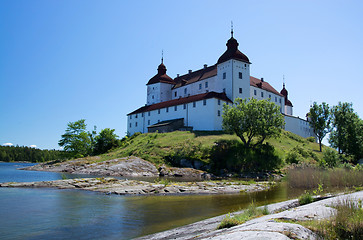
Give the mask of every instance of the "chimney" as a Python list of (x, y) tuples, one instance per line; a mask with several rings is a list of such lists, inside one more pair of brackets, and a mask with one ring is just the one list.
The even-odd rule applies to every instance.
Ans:
[(206, 64), (204, 64), (204, 69), (206, 69), (208, 65)]
[(178, 77), (181, 75), (177, 74), (177, 78)]
[(192, 72), (192, 70), (188, 70), (188, 73), (191, 74)]
[(264, 82), (264, 78), (261, 78), (261, 82)]

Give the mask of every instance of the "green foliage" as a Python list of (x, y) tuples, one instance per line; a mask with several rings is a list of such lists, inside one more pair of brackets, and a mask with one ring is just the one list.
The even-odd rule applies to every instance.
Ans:
[(333, 148), (337, 148), (339, 153), (344, 153), (344, 154), (353, 156), (355, 162), (363, 157), (363, 121), (354, 111), (351, 103), (343, 103), (339, 102), (339, 104), (333, 108), (332, 113), (332, 123), (333, 129), (330, 135), (329, 142)]
[(92, 140), (91, 138), (92, 134), (86, 131), (86, 128), (85, 119), (82, 119), (75, 122), (69, 122), (65, 134), (61, 135), (61, 140), (58, 142), (59, 146), (63, 147), (65, 151), (72, 153), (75, 157), (77, 155), (80, 156), (86, 156), (91, 154), (92, 152)]
[[(230, 133), (235, 133), (242, 141), (247, 148), (256, 146), (263, 143), (267, 138), (279, 136), (284, 125), (284, 119), (280, 111), (278, 106), (274, 103), (267, 100), (257, 100), (253, 98), (244, 100), (237, 98), (232, 106), (226, 105), (223, 106), (223, 117), (222, 126), (224, 130)], [(256, 143), (252, 146), (252, 140), (255, 139)]]
[(298, 164), (302, 161), (302, 157), (301, 156), (298, 152), (291, 150), (290, 150), (287, 155), (285, 159), (285, 162), (289, 164)]
[(269, 213), (267, 206), (264, 206), (264, 208), (257, 208), (254, 202), (252, 202), (244, 212), (240, 214), (231, 217), (229, 213), (222, 221), (217, 228), (218, 229), (229, 228), (238, 225), (242, 224), (245, 222), (257, 217), (264, 215), (268, 215)]
[(300, 196), (298, 200), (300, 205), (303, 205), (311, 203), (314, 201), (313, 196), (308, 192), (306, 192)]
[(324, 102), (323, 103), (319, 105), (318, 105), (315, 101), (313, 105), (310, 109), (309, 116), (310, 120), (310, 124), (313, 129), (314, 132), (318, 139), (320, 148), (320, 153), (322, 150), (322, 141), (325, 136), (329, 131), (330, 127), (330, 112), (329, 105)]
[(332, 168), (337, 166), (340, 162), (340, 158), (338, 153), (335, 150), (331, 149), (326, 149), (323, 153), (323, 158), (320, 162), (320, 166)]
[(315, 138), (316, 137), (309, 137), (306, 139), (310, 142), (314, 143), (316, 141)]
[[(97, 135), (96, 126), (92, 132), (86, 131), (86, 126), (85, 119), (82, 119), (75, 122), (70, 122), (66, 125), (68, 126), (65, 133), (61, 136), (61, 140), (58, 142), (59, 146), (63, 147), (65, 151), (69, 153), (73, 158), (80, 158), (91, 155), (95, 155), (104, 153), (110, 150), (110, 149), (118, 147), (122, 141), (118, 140), (118, 136), (114, 133), (115, 129), (108, 128), (104, 129)], [(124, 137), (125, 142), (129, 137)]]
[(115, 129), (106, 128), (102, 130), (101, 131), (95, 138), (95, 143), (94, 150), (93, 150), (95, 155), (105, 153), (110, 150), (119, 146), (120, 145), (120, 141), (117, 138), (119, 137), (114, 133)]
[(0, 161), (9, 162), (19, 161), (34, 162), (43, 162), (58, 159), (64, 159), (68, 158), (67, 153), (66, 155), (63, 151), (55, 150), (43, 150), (35, 148), (32, 148), (24, 146), (0, 146)]
[(254, 171), (260, 171), (273, 170), (278, 168), (281, 166), (282, 162), (281, 158), (278, 157), (273, 146), (269, 144), (265, 144), (261, 145), (257, 148), (252, 149), (247, 147), (239, 141), (235, 140), (220, 140), (215, 143), (211, 152), (211, 162), (212, 168), (216, 171), (220, 169), (226, 169), (231, 172), (237, 172), (235, 173)]

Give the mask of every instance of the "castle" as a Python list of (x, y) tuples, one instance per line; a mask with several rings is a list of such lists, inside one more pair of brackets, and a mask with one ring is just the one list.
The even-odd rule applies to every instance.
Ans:
[(233, 30), (231, 30), (231, 37), (226, 43), (227, 49), (220, 57), (215, 65), (211, 66), (204, 65), (204, 67), (196, 71), (189, 70), (187, 74), (179, 76), (173, 79), (166, 74), (167, 70), (162, 58), (161, 63), (158, 67), (157, 74), (150, 79), (147, 83), (147, 101), (146, 105), (128, 114), (127, 115), (127, 131), (129, 135), (139, 132), (143, 133), (156, 131), (163, 132), (178, 130), (202, 130), (207, 131), (222, 130), (222, 116), (223, 104), (233, 104), (233, 101), (237, 98), (247, 99), (251, 97), (259, 100), (266, 99), (273, 102), (279, 106), (281, 114), (283, 114), (285, 119), (285, 130), (289, 131), (304, 137), (314, 136), (307, 120), (293, 116), (293, 106), (291, 102), (288, 98), (288, 92), (283, 84), (283, 89), (279, 92), (262, 78), (260, 79), (250, 76), (250, 62), (247, 56), (238, 50), (239, 43), (233, 36)]

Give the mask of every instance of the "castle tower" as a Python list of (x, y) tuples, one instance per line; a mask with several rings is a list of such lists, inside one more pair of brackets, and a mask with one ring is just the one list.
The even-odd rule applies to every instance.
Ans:
[(285, 83), (283, 83), (283, 89), (279, 92), (283, 95), (285, 99), (285, 114), (290, 115), (292, 116), (293, 114), (293, 106), (290, 100), (288, 100), (288, 92), (285, 87)]
[(147, 86), (147, 105), (155, 104), (161, 102), (171, 100), (171, 89), (174, 85), (175, 84), (172, 78), (167, 75), (166, 73), (167, 69), (163, 63), (163, 57), (161, 63), (158, 67), (158, 73), (148, 81)]
[(233, 36), (233, 28), (231, 31), (231, 38), (226, 42), (227, 49), (221, 56), (218, 60), (217, 65), (217, 80), (220, 89), (226, 93), (227, 97), (233, 101), (237, 98), (245, 99), (250, 97), (250, 62), (247, 56), (238, 50), (239, 43), (237, 41)]

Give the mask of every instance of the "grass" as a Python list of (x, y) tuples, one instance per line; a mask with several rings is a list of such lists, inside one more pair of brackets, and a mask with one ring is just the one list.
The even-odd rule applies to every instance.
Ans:
[(287, 176), (287, 180), (290, 188), (307, 189), (315, 189), (324, 186), (324, 188), (356, 188), (363, 187), (363, 170), (358, 167), (351, 169), (342, 168), (326, 169), (322, 169), (318, 167), (310, 166), (301, 166), (303, 167), (294, 168), (289, 170)]
[(309, 192), (305, 192), (305, 193), (301, 195), (298, 199), (300, 205), (303, 205), (311, 203), (314, 201), (313, 197)]
[[(273, 170), (278, 169), (291, 159), (291, 152), (297, 153), (298, 162), (315, 163), (322, 157), (322, 153), (318, 152), (319, 146), (315, 143), (292, 133), (282, 130), (281, 137), (267, 140), (268, 145), (264, 147), (260, 147), (255, 151), (240, 151), (242, 143), (240, 139), (235, 135), (225, 134), (221, 131), (217, 132), (183, 132), (178, 131), (167, 133), (155, 133), (135, 134), (122, 140), (120, 147), (102, 155), (83, 158), (80, 164), (101, 162), (113, 159), (131, 156), (139, 157), (152, 163), (158, 167), (164, 164), (168, 166), (180, 167), (180, 159), (188, 159), (195, 167), (197, 162), (201, 165), (203, 170), (211, 170), (216, 169), (215, 173), (219, 174), (221, 169), (225, 169), (229, 172), (239, 173), (245, 171), (260, 171), (257, 169), (268, 170)], [(275, 160), (277, 164), (267, 165)], [(225, 145), (219, 145), (216, 143), (225, 143)], [(253, 165), (251, 160), (256, 160)], [(219, 163), (222, 163), (220, 167)]]
[(267, 206), (264, 206), (264, 208), (257, 208), (254, 203), (253, 201), (249, 206), (243, 213), (231, 217), (229, 213), (221, 222), (218, 226), (217, 229), (229, 228), (238, 225), (242, 224), (254, 218), (256, 218), (263, 215), (268, 215), (269, 213)]
[(357, 202), (347, 199), (335, 203), (334, 207), (336, 211), (335, 211), (330, 219), (326, 220), (319, 220), (296, 222), (310, 229), (320, 235), (322, 239), (347, 239), (356, 240), (363, 239), (363, 213), (362, 202), (361, 200)]

